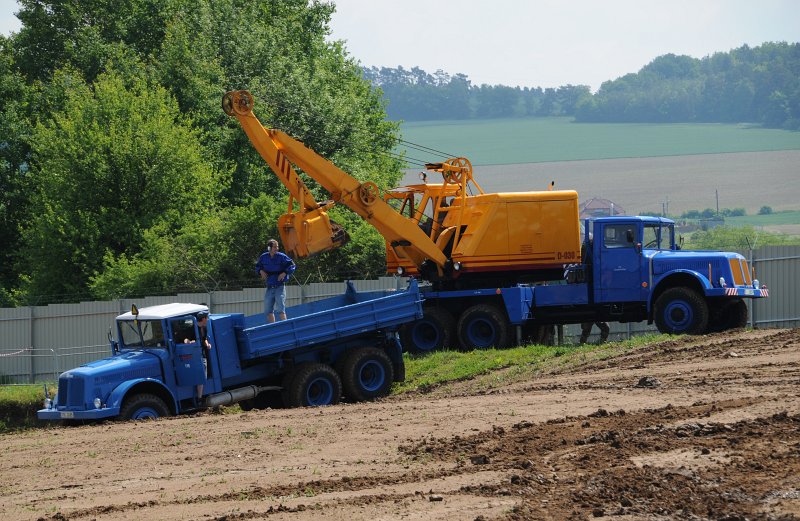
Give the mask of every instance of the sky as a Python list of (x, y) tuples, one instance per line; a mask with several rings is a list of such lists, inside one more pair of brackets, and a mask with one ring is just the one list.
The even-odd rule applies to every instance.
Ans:
[[(556, 87), (564, 85), (589, 85), (595, 92), (602, 82), (635, 72), (658, 56), (669, 53), (684, 54), (697, 58), (747, 45), (756, 46), (768, 41), (800, 42), (800, 0), (354, 0), (333, 0), (337, 7), (331, 22), (331, 40), (343, 40), (350, 56), (365, 66), (421, 68), (430, 73), (440, 70), (450, 74), (463, 73), (476, 85), (485, 84), (530, 87)], [(13, 14), (18, 8), (15, 0), (0, 0), (0, 34), (19, 30), (20, 24)]]
[(589, 85), (595, 92), (602, 82), (635, 72), (658, 56), (669, 53), (701, 58), (719, 51), (725, 52), (745, 44), (756, 46), (767, 41), (800, 42), (800, 0), (410, 0), (336, 0), (337, 11), (332, 18), (332, 38), (345, 41), (350, 54), (365, 66), (410, 67), (417, 66), (431, 73), (440, 69), (450, 74), (463, 73), (476, 85), (481, 84), (538, 87), (556, 87), (569, 84)]

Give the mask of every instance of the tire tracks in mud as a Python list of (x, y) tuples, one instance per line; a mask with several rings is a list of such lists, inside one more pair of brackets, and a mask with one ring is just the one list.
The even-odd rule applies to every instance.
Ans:
[[(536, 518), (579, 519), (608, 515), (673, 516), (688, 518), (770, 519), (768, 501), (786, 491), (774, 489), (774, 475), (795, 481), (800, 487), (800, 417), (785, 413), (733, 423), (722, 423), (708, 420), (716, 414), (757, 405), (762, 399), (753, 398), (632, 412), (599, 410), (585, 417), (568, 417), (539, 424), (523, 421), (508, 429), (497, 427), (469, 436), (424, 439), (398, 448), (401, 456), (423, 461), (436, 470), (385, 476), (345, 477), (269, 487), (255, 486), (231, 492), (201, 495), (177, 501), (152, 501), (100, 507), (55, 514), (47, 520), (70, 520), (125, 513), (150, 517), (164, 507), (192, 504), (256, 501), (265, 507), (213, 518), (220, 520), (267, 518), (276, 514), (321, 515), (330, 508), (397, 502), (425, 494), (419, 490), (398, 493), (398, 486), (431, 482), (442, 478), (475, 474), (500, 476), (494, 480), (450, 490), (429, 489), (429, 494), (443, 496), (513, 497), (516, 504), (504, 518), (511, 520)], [(285, 501), (309, 496), (309, 502), (288, 506)], [(343, 492), (356, 493), (346, 498), (324, 496)]]
[[(69, 520), (173, 517), (225, 520), (274, 518), (303, 520), (312, 518), (367, 519), (366, 513), (409, 512), (419, 518), (427, 517), (494, 520), (615, 518), (640, 519), (790, 520), (800, 518), (800, 415), (797, 398), (800, 387), (800, 364), (797, 359), (800, 329), (778, 331), (729, 332), (701, 337), (684, 337), (654, 344), (607, 360), (595, 361), (507, 389), (473, 393), (478, 400), (482, 394), (556, 391), (565, 394), (578, 389), (623, 391), (635, 389), (640, 374), (655, 374), (672, 393), (686, 388), (714, 390), (693, 403), (626, 410), (595, 409), (591, 414), (560, 417), (540, 422), (525, 420), (499, 425), (489, 418), (485, 428), (439, 437), (431, 434), (395, 441), (384, 457), (385, 472), (349, 465), (321, 478), (270, 485), (267, 479), (223, 491), (116, 504), (110, 495), (92, 507), (58, 511), (40, 520)], [(433, 510), (436, 505), (477, 505), (479, 501), (502, 506), (493, 510), (458, 509), (455, 516)], [(423, 414), (428, 403), (418, 395), (411, 398)], [(777, 361), (777, 355), (789, 347), (793, 353)], [(386, 404), (405, 400), (392, 397)], [(744, 388), (749, 392), (726, 392)]]

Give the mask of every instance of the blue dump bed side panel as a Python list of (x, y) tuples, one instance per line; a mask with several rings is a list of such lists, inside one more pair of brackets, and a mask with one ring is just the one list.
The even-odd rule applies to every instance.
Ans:
[[(293, 349), (356, 336), (380, 330), (390, 329), (422, 317), (421, 297), (416, 283), (412, 281), (408, 289), (400, 292), (371, 292), (367, 294), (358, 294), (350, 284), (346, 294), (287, 309), (288, 320), (237, 329), (241, 359), (245, 360), (259, 358)], [(245, 326), (252, 323), (258, 318), (246, 317)]]

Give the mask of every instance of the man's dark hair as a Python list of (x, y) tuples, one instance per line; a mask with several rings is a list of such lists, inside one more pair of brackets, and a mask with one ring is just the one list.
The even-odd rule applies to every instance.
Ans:
[(268, 249), (272, 247), (273, 244), (277, 246), (278, 245), (278, 241), (274, 239), (271, 239), (267, 241), (267, 247)]

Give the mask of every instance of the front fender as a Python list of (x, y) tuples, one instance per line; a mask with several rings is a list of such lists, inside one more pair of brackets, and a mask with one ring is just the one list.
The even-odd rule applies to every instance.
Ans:
[[(111, 392), (108, 400), (107, 407), (116, 409), (117, 415), (125, 397), (131, 389), (137, 386), (144, 386), (148, 388), (148, 392), (155, 394), (161, 397), (169, 397), (167, 403), (173, 411), (180, 411), (177, 401), (171, 390), (159, 380), (150, 378), (138, 378), (140, 379), (129, 380), (122, 383)], [(159, 392), (153, 392), (153, 387), (157, 387)]]
[(681, 269), (676, 269), (663, 276), (660, 277), (651, 284), (652, 289), (647, 302), (647, 311), (649, 316), (651, 316), (653, 306), (657, 298), (667, 289), (674, 287), (690, 287), (700, 292), (701, 294), (706, 295), (713, 287), (707, 276), (695, 270)]

